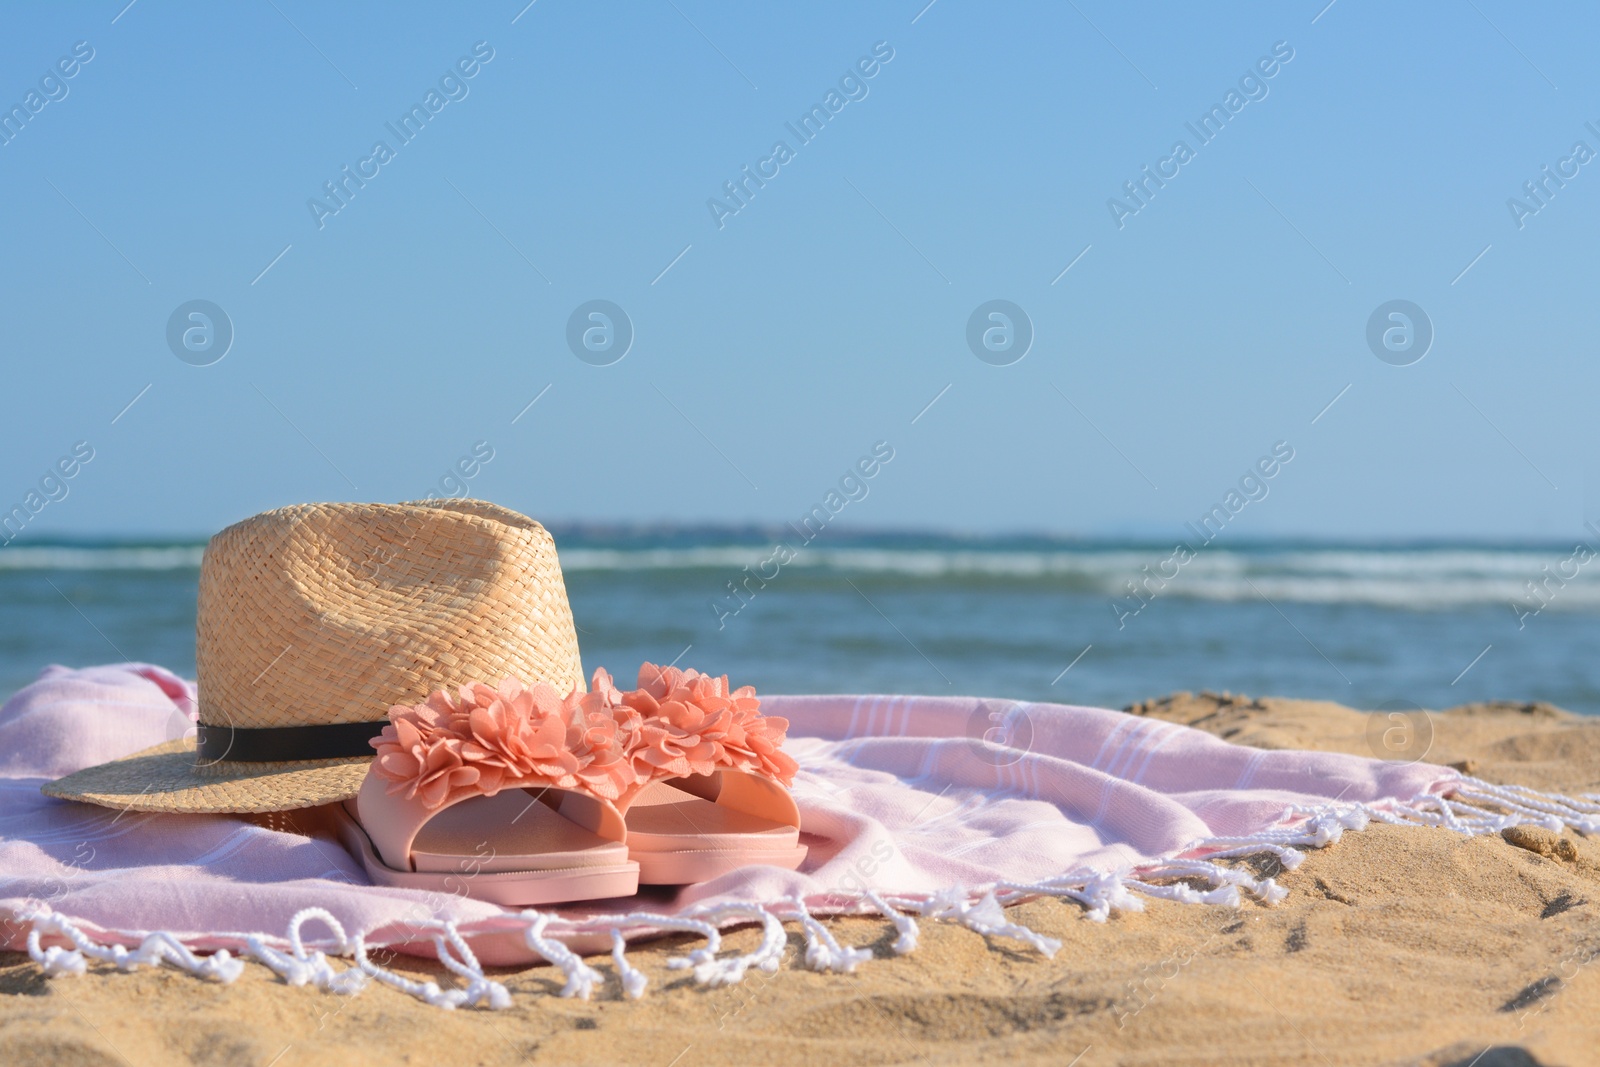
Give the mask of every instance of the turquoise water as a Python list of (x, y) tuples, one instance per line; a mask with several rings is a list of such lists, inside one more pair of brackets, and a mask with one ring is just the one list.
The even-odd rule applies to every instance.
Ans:
[[(1482, 699), (1545, 700), (1583, 713), (1600, 714), (1600, 565), (1575, 558), (1572, 545), (1326, 545), (1279, 543), (1204, 547), (1180, 562), (1169, 545), (1020, 538), (970, 539), (924, 535), (827, 536), (784, 564), (773, 549), (792, 530), (556, 530), (587, 669), (603, 665), (628, 680), (644, 658), (726, 673), (763, 691), (961, 693), (1118, 706), (1181, 688), (1321, 698), (1369, 708), (1402, 705), (1436, 708)], [(15, 690), (49, 662), (79, 665), (136, 658), (192, 673), (194, 611), (199, 544), (19, 544), (0, 549), (0, 689)]]

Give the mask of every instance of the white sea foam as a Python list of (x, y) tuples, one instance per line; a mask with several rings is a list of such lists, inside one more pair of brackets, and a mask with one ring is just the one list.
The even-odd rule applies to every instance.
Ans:
[(203, 550), (202, 546), (128, 547), (17, 546), (0, 549), (0, 570), (167, 570), (199, 568)]
[[(1357, 604), (1420, 610), (1531, 601), (1526, 585), (1568, 557), (1565, 550), (1450, 548), (1402, 549), (1323, 548), (1240, 551), (1213, 548), (1199, 552), (1161, 594), (1216, 601), (1281, 600), (1306, 603)], [(1035, 579), (1058, 582), (1078, 592), (1122, 596), (1129, 581), (1142, 578), (1145, 566), (1154, 570), (1171, 550), (1079, 549), (1041, 551), (840, 547), (804, 549), (785, 569), (929, 579)], [(731, 577), (771, 555), (768, 546), (627, 550), (574, 549), (562, 552), (563, 567), (569, 572), (714, 569), (728, 571)], [(1550, 599), (1554, 610), (1600, 610), (1600, 571), (1583, 570)]]
[[(1200, 550), (1160, 595), (1224, 602), (1261, 600), (1431, 610), (1522, 602), (1532, 605), (1526, 583), (1539, 581), (1570, 555), (1570, 549), (1263, 547), (1244, 550), (1214, 547)], [(1171, 548), (1092, 547), (1030, 550), (972, 547), (901, 548), (857, 545), (803, 548), (785, 568), (814, 574), (879, 575), (913, 581), (1038, 581), (1067, 593), (1120, 598), (1148, 566), (1154, 574)], [(711, 571), (716, 586), (771, 557), (771, 545), (619, 548), (572, 547), (561, 550), (562, 568), (571, 575)], [(203, 549), (197, 545), (170, 546), (16, 546), (0, 549), (0, 571), (91, 570), (161, 571), (198, 568)], [(1600, 567), (1588, 565), (1550, 597), (1549, 610), (1600, 611)]]

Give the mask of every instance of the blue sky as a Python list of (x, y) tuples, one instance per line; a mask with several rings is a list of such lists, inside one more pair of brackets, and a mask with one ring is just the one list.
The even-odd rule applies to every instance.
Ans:
[[(1600, 78), (1589, 55), (1600, 17), (1577, 3), (1528, 11), (1504, 2), (1181, 5), (912, 3), (771, 5), (652, 2), (339, 7), (285, 0), (222, 6), (120, 1), (6, 10), (0, 42), (0, 105), (53, 96), (0, 147), (0, 192), (11, 206), (0, 270), (9, 442), (0, 456), (0, 505), (19, 503), (82, 440), (95, 454), (29, 522), (28, 534), (207, 533), (258, 510), (304, 500), (424, 497), (481, 441), (469, 491), (548, 520), (774, 521), (798, 517), (880, 440), (896, 453), (845, 517), (856, 526), (1176, 535), (1283, 440), (1296, 454), (1238, 521), (1241, 536), (1564, 538), (1579, 531), (1592, 444), (1600, 162), (1563, 164), (1579, 140), (1600, 152)], [(1436, 335), (1420, 362), (1394, 367), (1367, 347), (1368, 317), (1395, 298), (1421, 306)], [(997, 367), (968, 348), (968, 317), (997, 298), (1022, 308), (1034, 335), (1025, 358)], [(568, 348), (568, 318), (594, 299), (621, 307), (634, 333), (626, 357), (601, 367)], [(193, 299), (221, 307), (234, 333), (224, 358), (198, 367), (168, 347), (168, 319)], [(1292, 52), (1208, 144), (1187, 130), (1278, 47)], [(1108, 202), (1182, 140), (1194, 155), (1120, 227)], [(721, 226), (708, 202), (781, 141), (793, 155)], [(334, 215), (307, 206), (381, 140), (393, 153)], [(1520, 227), (1507, 204), (1548, 166), (1578, 168)], [(387, 129), (433, 89), (444, 102), (408, 144)], [(787, 128), (833, 92), (846, 101), (808, 144)], [(80, 41), (94, 51), (70, 78), (42, 82)]]

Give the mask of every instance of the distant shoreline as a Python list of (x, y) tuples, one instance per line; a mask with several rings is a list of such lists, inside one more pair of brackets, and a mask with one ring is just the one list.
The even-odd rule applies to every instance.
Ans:
[[(1081, 534), (1022, 530), (985, 533), (927, 527), (853, 527), (842, 524), (829, 530), (829, 542), (843, 548), (856, 546), (991, 550), (1057, 549), (1082, 551), (1149, 550), (1169, 549), (1182, 537), (1182, 529), (1169, 534)], [(560, 544), (586, 547), (763, 546), (791, 531), (785, 523), (569, 522), (543, 522)], [(1372, 537), (1333, 538), (1298, 535), (1266, 536), (1229, 533), (1213, 540), (1219, 548), (1240, 552), (1353, 550), (1358, 551), (1570, 551), (1579, 534), (1570, 538)], [(29, 534), (17, 538), (0, 550), (54, 548), (88, 549), (203, 548), (210, 534), (109, 534), (101, 535)]]

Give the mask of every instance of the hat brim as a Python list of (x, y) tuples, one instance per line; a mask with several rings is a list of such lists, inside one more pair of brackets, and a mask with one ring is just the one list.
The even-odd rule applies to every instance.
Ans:
[(149, 748), (115, 761), (90, 767), (41, 786), (45, 795), (134, 812), (179, 813), (260, 813), (310, 808), (355, 797), (372, 762), (370, 757), (268, 764), (218, 763), (197, 769), (193, 740), (178, 739)]

